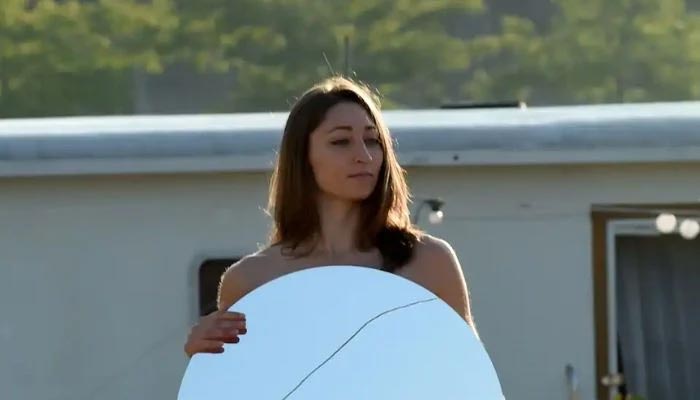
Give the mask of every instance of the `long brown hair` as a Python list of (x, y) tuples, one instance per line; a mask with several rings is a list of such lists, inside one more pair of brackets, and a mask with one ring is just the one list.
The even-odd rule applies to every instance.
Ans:
[(390, 134), (379, 111), (379, 98), (366, 86), (343, 77), (331, 77), (317, 84), (305, 92), (291, 108), (285, 127), (277, 160), (270, 183), (268, 211), (273, 218), (273, 226), (270, 236), (270, 245), (282, 245), (283, 251), (294, 252), (304, 243), (317, 237), (320, 227), (316, 198), (318, 189), (309, 160), (309, 136), (320, 124), (331, 107), (342, 102), (355, 102), (364, 108), (378, 129), (383, 155), (383, 161), (377, 185), (371, 195), (363, 201), (358, 229), (355, 235), (356, 246), (363, 251), (375, 247), (379, 249), (383, 259), (383, 269), (392, 271), (406, 264), (412, 256), (415, 244), (422, 233), (411, 224), (408, 206), (410, 195), (405, 178), (405, 172), (398, 163)]

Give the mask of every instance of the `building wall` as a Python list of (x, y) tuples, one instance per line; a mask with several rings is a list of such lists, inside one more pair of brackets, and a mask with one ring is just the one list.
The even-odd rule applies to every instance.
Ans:
[(0, 266), (0, 314), (11, 318), (1, 323), (0, 387), (11, 392), (7, 399), (124, 399), (129, 398), (174, 399), (186, 364), (183, 347), (190, 326), (197, 318), (197, 293), (196, 268), (203, 258), (236, 255), (251, 250), (264, 235), (264, 222), (256, 205), (266, 197), (260, 176), (240, 175), (202, 176), (28, 179), (0, 180)]
[[(9, 388), (9, 398), (93, 398), (97, 393), (102, 399), (174, 398), (187, 363), (182, 348), (190, 326), (197, 319), (197, 267), (205, 258), (234, 257), (253, 251), (264, 240), (268, 223), (261, 210), (266, 200), (267, 178), (264, 174), (220, 174), (107, 177), (0, 179), (0, 315), (9, 316), (0, 322), (0, 387)], [(565, 398), (564, 366), (571, 362), (579, 372), (583, 399), (594, 398), (594, 335), (589, 210), (592, 203), (692, 202), (700, 198), (697, 186), (700, 164), (665, 166), (426, 168), (409, 170), (410, 183), (417, 198), (439, 196), (446, 200), (444, 224), (430, 227), (423, 215), (422, 224), (428, 231), (451, 242), (459, 256), (469, 284), (477, 327), (501, 379), (506, 398), (521, 399)]]

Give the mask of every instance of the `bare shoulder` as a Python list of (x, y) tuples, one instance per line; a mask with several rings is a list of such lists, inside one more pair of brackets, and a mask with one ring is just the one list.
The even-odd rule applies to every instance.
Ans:
[(415, 266), (416, 270), (428, 280), (432, 286), (443, 291), (446, 287), (462, 286), (466, 286), (464, 275), (459, 261), (455, 251), (450, 243), (443, 239), (424, 233), (416, 244), (414, 256), (411, 263)]
[(269, 247), (254, 253), (249, 254), (227, 268), (223, 274), (219, 284), (218, 303), (218, 307), (221, 311), (227, 309), (246, 294), (258, 287), (263, 279), (262, 276), (268, 271), (270, 266), (275, 264), (278, 260), (278, 256), (279, 250), (274, 247)]
[(417, 280), (449, 305), (468, 323), (474, 328), (466, 279), (461, 265), (457, 255), (451, 244), (445, 240), (424, 233), (416, 244), (414, 257), (411, 263), (414, 267), (414, 275)]
[(453, 261), (457, 261), (456, 253), (450, 243), (443, 239), (427, 234), (423, 234), (416, 244), (415, 251), (415, 257), (420, 259), (423, 261), (440, 261), (444, 262)]

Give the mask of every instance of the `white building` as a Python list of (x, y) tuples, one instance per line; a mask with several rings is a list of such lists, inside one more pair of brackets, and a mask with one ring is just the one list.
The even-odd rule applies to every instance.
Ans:
[[(580, 384), (581, 399), (609, 399), (600, 379), (617, 368), (617, 333), (624, 348), (637, 355), (646, 341), (666, 346), (659, 357), (673, 357), (669, 341), (698, 349), (697, 338), (687, 334), (700, 323), (687, 312), (700, 284), (700, 241), (656, 233), (653, 222), (657, 208), (700, 209), (700, 102), (517, 109), (388, 111), (384, 114), (398, 142), (399, 159), (406, 168), (415, 197), (441, 197), (445, 202), (443, 224), (430, 226), (424, 214), (420, 223), (431, 233), (447, 239), (456, 249), (468, 280), (477, 327), (499, 373), (506, 398), (522, 400), (567, 399), (566, 365), (572, 366)], [(265, 239), (269, 223), (262, 210), (267, 196), (268, 176), (286, 114), (56, 118), (0, 121), (0, 330), (0, 387), (6, 399), (174, 399), (187, 362), (182, 349), (189, 328), (212, 297), (217, 274), (232, 260), (255, 250)], [(698, 384), (664, 373), (652, 378), (659, 387)], [(637, 276), (654, 256), (663, 269), (652, 279)], [(646, 301), (643, 313), (619, 312), (614, 299), (626, 310), (641, 310), (637, 303)], [(672, 335), (651, 328), (672, 325), (681, 330)], [(674, 295), (673, 313), (661, 297)], [(657, 334), (650, 341), (640, 337), (645, 322), (644, 335)]]

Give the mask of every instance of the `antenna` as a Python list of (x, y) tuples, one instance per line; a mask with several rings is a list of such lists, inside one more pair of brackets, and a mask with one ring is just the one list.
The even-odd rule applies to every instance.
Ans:
[(332, 75), (335, 75), (335, 72), (332, 66), (327, 57), (325, 52), (322, 53), (322, 54), (327, 66), (329, 69)]
[(349, 76), (350, 70), (350, 40), (349, 35), (346, 34), (344, 37), (344, 74), (345, 76)]

